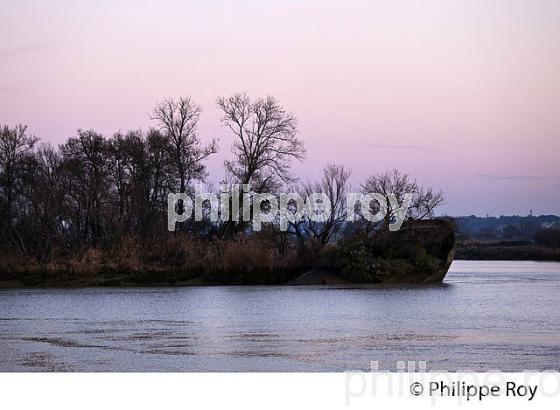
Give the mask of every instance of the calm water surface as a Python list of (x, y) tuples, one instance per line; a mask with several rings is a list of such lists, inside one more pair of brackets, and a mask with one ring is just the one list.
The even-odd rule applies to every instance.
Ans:
[(560, 369), (560, 263), (455, 261), (443, 285), (425, 287), (360, 288), (290, 287), (232, 287), (96, 289), (7, 290), (0, 292), (0, 371), (319, 371), (368, 370), (372, 360), (379, 361), (381, 369), (395, 370), (399, 360), (426, 361), (429, 370), (503, 370), (508, 371)]

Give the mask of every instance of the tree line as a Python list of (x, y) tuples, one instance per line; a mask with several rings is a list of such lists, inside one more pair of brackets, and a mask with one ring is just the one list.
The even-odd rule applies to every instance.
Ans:
[[(166, 227), (167, 197), (169, 193), (192, 192), (195, 183), (204, 182), (208, 176), (206, 160), (218, 151), (217, 140), (202, 141), (197, 130), (202, 108), (190, 98), (165, 99), (157, 104), (150, 115), (155, 125), (147, 131), (137, 130), (116, 133), (107, 138), (94, 130), (81, 130), (58, 146), (42, 143), (22, 125), (0, 127), (0, 247), (4, 250), (48, 258), (54, 248), (77, 249), (108, 246), (126, 237), (147, 241), (168, 235)], [(311, 242), (323, 246), (338, 237), (345, 228), (345, 198), (350, 186), (351, 171), (343, 165), (326, 164), (320, 181), (300, 184), (291, 171), (292, 162), (305, 159), (304, 144), (298, 133), (297, 118), (272, 97), (251, 99), (246, 93), (217, 99), (222, 124), (232, 137), (231, 156), (224, 164), (225, 184), (250, 184), (252, 191), (276, 193), (283, 189), (296, 189), (303, 194), (314, 191), (326, 193), (331, 201), (330, 219), (322, 224), (306, 220), (293, 224), (287, 232), (280, 232), (273, 223), (267, 231), (281, 252), (293, 242), (303, 250)], [(432, 216), (434, 209), (444, 201), (442, 193), (420, 186), (410, 176), (394, 170), (374, 174), (360, 185), (362, 192), (414, 193), (408, 217), (418, 219)], [(250, 224), (225, 221), (217, 224), (194, 222), (182, 226), (182, 231), (198, 238), (236, 238), (250, 232)], [(378, 229), (364, 222), (360, 227), (366, 234)], [(386, 218), (392, 218), (390, 208)]]

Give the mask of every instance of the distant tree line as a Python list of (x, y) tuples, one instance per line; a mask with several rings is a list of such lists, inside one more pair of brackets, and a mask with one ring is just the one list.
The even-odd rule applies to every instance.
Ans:
[(543, 215), (539, 216), (511, 216), (489, 217), (479, 217), (475, 216), (455, 217), (454, 220), (457, 235), (460, 240), (505, 241), (518, 241), (534, 242), (539, 245), (548, 246), (555, 242), (548, 238), (552, 238), (560, 232), (560, 217), (553, 215)]
[[(204, 142), (199, 137), (198, 126), (202, 108), (189, 98), (164, 100), (156, 105), (151, 115), (155, 126), (147, 131), (137, 130), (116, 133), (107, 138), (94, 130), (80, 130), (58, 147), (40, 142), (22, 125), (0, 127), (0, 248), (5, 252), (14, 252), (48, 258), (53, 249), (80, 249), (108, 246), (129, 237), (148, 242), (171, 235), (166, 228), (167, 197), (169, 193), (192, 192), (194, 184), (206, 180), (208, 173), (205, 161), (219, 149), (216, 140)], [(224, 164), (225, 173), (224, 184), (250, 184), (253, 191), (276, 193), (283, 189), (293, 188), (303, 193), (319, 190), (328, 194), (332, 206), (330, 220), (320, 224), (307, 220), (292, 224), (288, 232), (281, 232), (274, 223), (264, 231), (282, 254), (290, 247), (296, 247), (303, 252), (311, 245), (321, 247), (339, 237), (346, 228), (345, 222), (345, 195), (350, 189), (350, 170), (342, 165), (325, 165), (321, 181), (299, 184), (291, 172), (291, 162), (304, 160), (305, 147), (298, 134), (296, 117), (284, 109), (274, 97), (252, 99), (244, 93), (217, 99), (217, 106), (222, 114), (222, 123), (233, 137), (232, 156)], [(372, 175), (359, 188), (364, 192), (395, 192), (398, 196), (410, 191), (415, 195), (407, 217), (414, 219), (430, 217), (443, 200), (443, 194), (418, 185), (410, 176), (395, 170)], [(219, 238), (223, 240), (238, 238), (250, 231), (250, 224), (223, 221), (217, 225), (204, 222), (182, 224), (179, 234), (186, 234), (199, 239)], [(360, 226), (367, 234), (379, 228), (363, 222)], [(387, 218), (391, 218), (392, 209), (388, 209)]]

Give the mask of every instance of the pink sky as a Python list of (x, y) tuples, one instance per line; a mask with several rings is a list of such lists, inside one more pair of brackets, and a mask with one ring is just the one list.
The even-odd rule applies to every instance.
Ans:
[(512, 0), (322, 1), (307, 0), (114, 1), (0, 1), (0, 123), (27, 123), (32, 133), (56, 144), (75, 134), (76, 128), (93, 128), (109, 135), (115, 131), (150, 127), (148, 114), (156, 101), (166, 97), (190, 96), (205, 108), (199, 129), (202, 140), (219, 137), (221, 152), (209, 162), (212, 182), (223, 176), (222, 161), (229, 153), (232, 138), (219, 124), (219, 114), (214, 106), (215, 97), (243, 90), (254, 96), (272, 94), (299, 117), (300, 129), (308, 151), (307, 160), (294, 168), (302, 179), (315, 179), (326, 162), (343, 163), (352, 168), (356, 185), (368, 175), (394, 166), (418, 177), (419, 182), (444, 190), (448, 199), (444, 214), (494, 214), (560, 213), (560, 2), (556, 0)]

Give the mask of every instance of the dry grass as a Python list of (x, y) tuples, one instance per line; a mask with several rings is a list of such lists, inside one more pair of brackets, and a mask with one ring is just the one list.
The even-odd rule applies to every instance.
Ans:
[(256, 235), (228, 241), (195, 239), (184, 235), (169, 235), (162, 239), (155, 239), (143, 242), (133, 237), (126, 237), (111, 247), (69, 251), (54, 251), (47, 260), (31, 256), (26, 256), (16, 252), (0, 251), (0, 281), (18, 281), (26, 285), (67, 286), (143, 284), (166, 284), (183, 283), (194, 278), (200, 278), (202, 282), (232, 284), (267, 284), (284, 283), (305, 270), (305, 266), (298, 258), (296, 252), (292, 249), (281, 256), (269, 241)]

